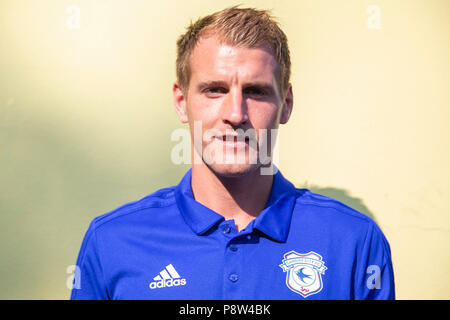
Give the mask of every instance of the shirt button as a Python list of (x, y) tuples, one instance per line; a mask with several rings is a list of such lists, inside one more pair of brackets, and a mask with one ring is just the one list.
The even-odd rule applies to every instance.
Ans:
[(236, 282), (238, 279), (238, 275), (236, 274), (232, 274), (229, 276), (229, 280), (233, 282)]
[(236, 252), (238, 249), (236, 246), (232, 245), (230, 245), (229, 249), (234, 252)]
[(225, 234), (228, 234), (229, 233), (231, 229), (230, 226), (226, 225), (225, 224), (222, 228), (222, 232)]

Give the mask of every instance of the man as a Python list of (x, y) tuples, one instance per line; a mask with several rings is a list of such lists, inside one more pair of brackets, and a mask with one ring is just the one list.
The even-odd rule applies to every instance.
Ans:
[(372, 220), (339, 202), (303, 189), (297, 189), (271, 164), (272, 148), (278, 126), (288, 121), (293, 107), (292, 87), (289, 82), (290, 62), (286, 36), (266, 11), (232, 7), (198, 20), (178, 39), (177, 80), (173, 87), (174, 104), (181, 122), (188, 123), (191, 130), (193, 165), (177, 186), (165, 188), (94, 219), (85, 236), (77, 262), (80, 272), (78, 285), (72, 290), (72, 299), (394, 299), (393, 273), (389, 245), (379, 228)]

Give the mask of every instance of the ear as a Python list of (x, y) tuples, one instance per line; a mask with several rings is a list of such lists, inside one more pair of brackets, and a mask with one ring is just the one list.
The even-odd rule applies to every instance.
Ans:
[(290, 117), (293, 107), (293, 95), (292, 86), (289, 82), (289, 86), (284, 97), (283, 103), (283, 107), (281, 113), (280, 120), (280, 124), (284, 124), (287, 123)]
[(188, 121), (186, 106), (186, 97), (183, 90), (179, 84), (178, 82), (175, 82), (173, 86), (173, 99), (176, 112), (179, 118), (182, 123), (187, 123)]

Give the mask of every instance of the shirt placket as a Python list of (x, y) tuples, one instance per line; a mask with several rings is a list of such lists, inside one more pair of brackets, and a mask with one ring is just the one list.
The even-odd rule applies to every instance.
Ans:
[(224, 221), (219, 228), (224, 239), (223, 243), (224, 247), (223, 291), (223, 299), (242, 299), (244, 294), (245, 278), (244, 278), (246, 266), (243, 265), (245, 250), (245, 239), (251, 239), (250, 231), (245, 231), (245, 228), (242, 232), (238, 233), (232, 221)]

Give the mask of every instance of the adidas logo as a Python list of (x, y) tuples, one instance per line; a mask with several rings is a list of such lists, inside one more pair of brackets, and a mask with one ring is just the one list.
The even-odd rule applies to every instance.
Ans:
[(149, 284), (150, 289), (178, 286), (182, 285), (186, 285), (186, 280), (185, 278), (181, 278), (180, 276), (175, 269), (172, 264), (168, 264), (156, 277), (153, 278), (154, 281)]

